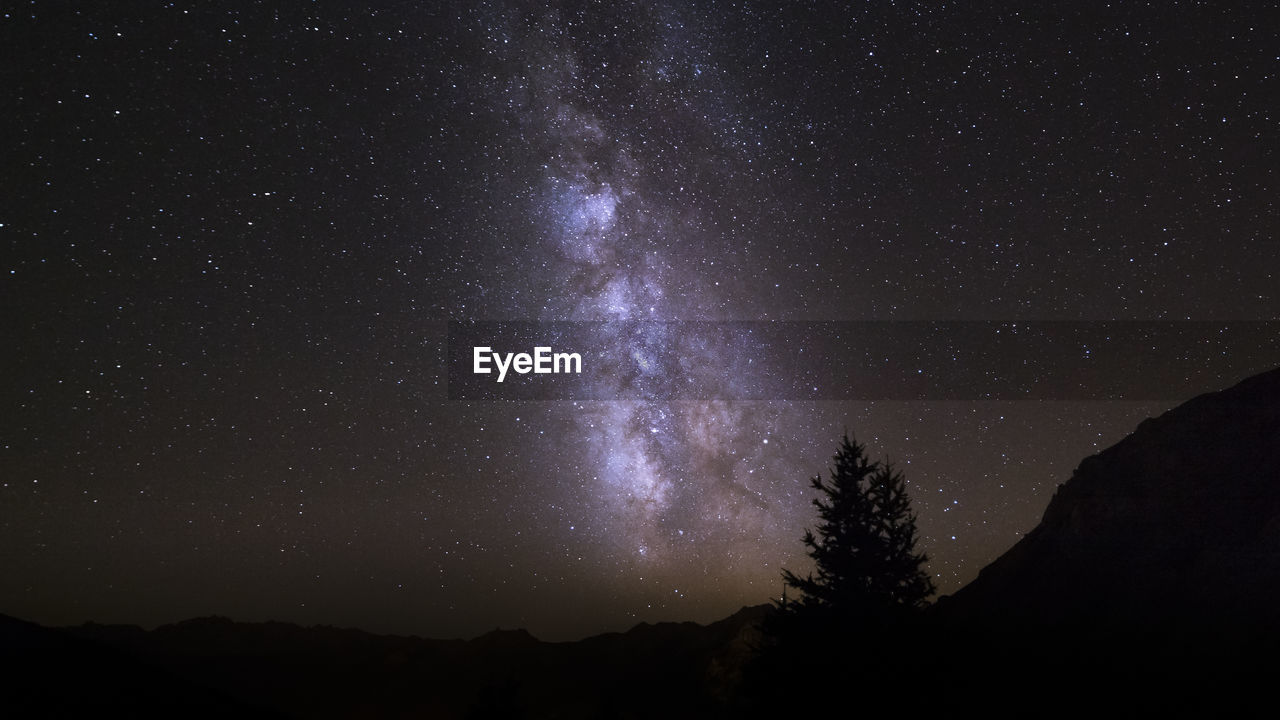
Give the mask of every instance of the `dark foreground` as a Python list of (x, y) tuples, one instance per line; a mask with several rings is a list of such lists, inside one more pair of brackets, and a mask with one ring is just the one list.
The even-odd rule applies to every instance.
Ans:
[(1278, 635), (1246, 627), (1192, 630), (1187, 627), (1125, 631), (1083, 627), (945, 627), (933, 614), (892, 637), (835, 638), (773, 664), (751, 664), (757, 623), (766, 608), (758, 606), (711, 625), (663, 624), (571, 643), (543, 643), (521, 632), (495, 633), (470, 641), (441, 641), (371, 635), (357, 631), (200, 619), (145, 632), (131, 627), (90, 625), (57, 631), (6, 618), (0, 624), (6, 717), (87, 717), (107, 713), (129, 717), (536, 717), (581, 718), (806, 716), (833, 709), (842, 717), (869, 712), (950, 717), (980, 712), (988, 716), (1059, 717), (1125, 712), (1221, 716), (1269, 706), (1271, 685), (1280, 667)]

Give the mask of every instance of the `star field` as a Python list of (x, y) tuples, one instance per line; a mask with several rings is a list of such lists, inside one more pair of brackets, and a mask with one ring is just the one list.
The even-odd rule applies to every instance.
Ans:
[[(516, 625), (553, 640), (624, 628), (640, 620), (712, 620), (781, 592), (780, 569), (805, 567), (800, 537), (813, 519), (808, 478), (825, 470), (844, 428), (904, 470), (937, 586), (952, 593), (1031, 528), (1078, 460), (1119, 440), (1144, 418), (1280, 362), (1271, 338), (1242, 349), (1226, 336), (1193, 346), (1178, 360), (1199, 370), (1186, 389), (1157, 399), (955, 397), (846, 399), (833, 389), (809, 399), (760, 379), (747, 346), (707, 342), (673, 358), (673, 321), (1276, 321), (1280, 316), (1276, 230), (1277, 16), (1267, 5), (1088, 3), (1063, 8), (733, 3), (370, 3), (359, 6), (173, 3), (145, 8), (29, 2), (2, 9), (5, 88), (0, 337), (7, 339), (0, 408), (0, 612), (45, 623), (126, 622), (151, 625), (209, 613), (455, 638)], [(605, 322), (606, 342), (631, 364), (592, 378), (613, 400), (486, 401), (451, 398), (446, 367), (450, 321)], [(681, 371), (752, 400), (647, 397)], [(961, 349), (942, 344), (919, 352), (920, 369), (944, 367)], [(1112, 355), (1095, 367), (1097, 382), (1133, 375), (1132, 363)], [(1070, 347), (1078, 361), (1106, 348)]]

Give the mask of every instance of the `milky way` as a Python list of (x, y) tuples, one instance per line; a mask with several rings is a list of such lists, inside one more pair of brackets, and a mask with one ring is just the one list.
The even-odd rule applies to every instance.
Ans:
[[(628, 124), (648, 117), (672, 100), (668, 88), (723, 74), (708, 61), (672, 60), (670, 38), (628, 50), (623, 73), (609, 72), (606, 58), (581, 58), (554, 15), (529, 21), (501, 38), (504, 53), (518, 69), (513, 77), (499, 77), (490, 112), (511, 113), (516, 125), (540, 136), (541, 160), (525, 211), (534, 241), (514, 255), (524, 267), (537, 267), (558, 290), (546, 296), (530, 293), (534, 307), (512, 307), (509, 314), (546, 320), (607, 321), (593, 340), (612, 348), (624, 348), (622, 366), (594, 372), (600, 396), (622, 396), (622, 386), (645, 398), (676, 373), (696, 376), (731, 394), (746, 357), (733, 346), (687, 346), (675, 353), (675, 326), (639, 321), (694, 320), (724, 317), (725, 296), (707, 274), (686, 259), (709, 241), (700, 216), (686, 199), (704, 185), (725, 182), (714, 169), (684, 186), (669, 187), (690, 172), (678, 146), (687, 137), (706, 137), (717, 155), (729, 151), (715, 136), (714, 119), (704, 113), (706, 99), (693, 98), (677, 119), (692, 125), (669, 139), (670, 148), (654, 154)], [(605, 500), (598, 522), (612, 550), (627, 559), (654, 562), (696, 555), (707, 548), (733, 548), (752, 557), (794, 535), (793, 518), (803, 499), (776, 494), (763, 473), (767, 438), (779, 417), (741, 404), (673, 402), (664, 397), (648, 401), (621, 400), (584, 404), (566, 433), (577, 440), (569, 452), (584, 459), (581, 472), (590, 475), (591, 491)], [(600, 116), (601, 82), (626, 83), (628, 117)], [(665, 30), (679, 34), (684, 28), (674, 21)], [(708, 97), (723, 98), (722, 91), (711, 89)]]
[[(154, 9), (22, 5), (4, 20), (3, 334), (12, 349), (0, 382), (0, 612), (49, 623), (157, 623), (210, 614), (467, 637), (501, 624), (564, 639), (645, 621), (712, 620), (781, 591), (781, 567), (804, 570), (800, 538), (813, 519), (808, 478), (823, 471), (845, 430), (900, 466), (919, 517), (922, 549), (943, 592), (957, 589), (1034, 525), (1077, 461), (1121, 438), (1143, 418), (1278, 362), (1274, 346), (1194, 323), (1174, 358), (1116, 350), (1152, 347), (1154, 334), (1189, 322), (1276, 320), (1275, 42), (1258, 17), (1197, 3), (979, 9), (925, 5), (374, 3), (271, 9), (243, 3), (176, 3)], [(523, 340), (584, 354), (581, 397), (469, 397), (450, 381), (448, 337), (469, 323), (525, 321)], [(932, 321), (1020, 323), (995, 344)], [(1131, 398), (1111, 391), (1140, 374), (1170, 390)], [(1041, 379), (1041, 367), (1075, 372), (1040, 396), (1015, 393)], [(1074, 321), (1030, 350), (1026, 322)]]

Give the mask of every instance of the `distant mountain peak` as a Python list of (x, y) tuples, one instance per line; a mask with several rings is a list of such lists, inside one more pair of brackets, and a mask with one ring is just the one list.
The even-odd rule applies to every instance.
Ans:
[(514, 647), (525, 645), (538, 644), (542, 642), (524, 628), (508, 629), (497, 628), (471, 640), (469, 642), (491, 646)]

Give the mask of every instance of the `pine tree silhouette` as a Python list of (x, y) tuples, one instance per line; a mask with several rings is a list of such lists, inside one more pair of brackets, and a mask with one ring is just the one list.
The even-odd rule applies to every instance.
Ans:
[(828, 481), (820, 475), (810, 481), (819, 494), (814, 500), (820, 521), (805, 532), (803, 540), (815, 569), (802, 577), (784, 568), (782, 598), (763, 622), (754, 659), (744, 674), (743, 712), (760, 716), (820, 708), (827, 689), (866, 712), (892, 711), (903, 697), (915, 692), (906, 669), (918, 663), (918, 645), (927, 636), (916, 615), (935, 589), (923, 568), (928, 556), (916, 550), (916, 516), (912, 513), (903, 475), (890, 464), (870, 461), (864, 447), (845, 434), (833, 460)]
[(815, 610), (845, 620), (878, 618), (923, 606), (934, 591), (933, 583), (922, 568), (928, 557), (916, 551), (916, 518), (911, 509), (903, 475), (890, 464), (869, 461), (863, 446), (845, 435), (833, 461), (829, 482), (818, 475), (810, 483), (821, 495), (813, 500), (820, 518), (815, 530), (806, 529), (803, 541), (815, 563), (815, 570), (804, 577), (783, 569), (784, 584), (799, 591), (801, 597), (793, 602), (785, 602), (779, 607), (788, 613)]

